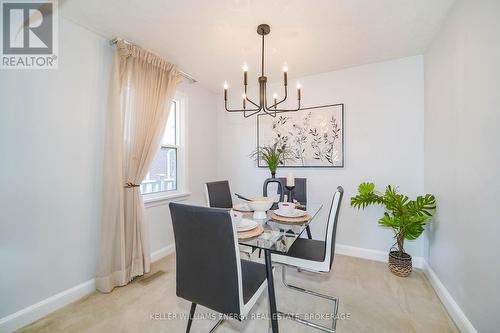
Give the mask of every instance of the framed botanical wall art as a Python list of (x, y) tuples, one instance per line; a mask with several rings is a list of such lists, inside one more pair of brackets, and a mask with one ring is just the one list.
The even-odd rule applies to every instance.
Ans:
[[(290, 153), (290, 160), (282, 161), (281, 166), (290, 167), (344, 167), (344, 129), (343, 122), (344, 104), (336, 104), (326, 108), (316, 109), (308, 109), (295, 112), (286, 112), (273, 117), (266, 115), (258, 115), (257, 120), (257, 147), (267, 146), (276, 144), (280, 147), (286, 147)], [(258, 167), (266, 167), (265, 162), (258, 158)]]

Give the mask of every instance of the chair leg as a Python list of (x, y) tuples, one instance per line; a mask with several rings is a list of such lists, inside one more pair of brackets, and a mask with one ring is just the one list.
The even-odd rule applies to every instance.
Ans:
[(211, 333), (215, 332), (216, 329), (221, 325), (224, 320), (225, 319), (220, 319), (210, 331), (209, 333)]
[(307, 233), (308, 239), (312, 239), (312, 237), (309, 225), (306, 227), (306, 231)]
[[(197, 305), (196, 303), (192, 303), (191, 306), (186, 332), (187, 333), (189, 333), (191, 328), (193, 318), (195, 313), (196, 305)], [(223, 317), (222, 319), (220, 319), (210, 331), (209, 333), (213, 333), (222, 323), (224, 321)]]
[(189, 316), (188, 321), (186, 332), (187, 333), (189, 333), (192, 323), (193, 318), (195, 313), (196, 306), (197, 304), (192, 302)]
[(286, 314), (289, 318), (293, 320), (301, 323), (308, 326), (313, 327), (320, 330), (331, 333), (335, 333), (336, 329), (336, 325), (338, 312), (339, 302), (338, 298), (303, 288), (291, 285), (286, 282), (286, 267), (284, 264), (282, 267), (282, 282), (284, 286), (290, 289), (300, 292), (312, 295), (318, 297), (326, 299), (330, 301), (334, 302), (333, 314), (334, 314), (332, 322), (332, 328), (325, 327), (308, 321), (303, 319), (296, 315), (292, 314)]

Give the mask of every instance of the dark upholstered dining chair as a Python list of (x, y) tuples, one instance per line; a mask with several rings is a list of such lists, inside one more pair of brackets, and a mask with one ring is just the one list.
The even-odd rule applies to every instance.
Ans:
[(336, 326), (336, 316), (338, 312), (338, 306), (339, 302), (338, 298), (288, 284), (286, 280), (285, 268), (288, 266), (311, 272), (325, 273), (330, 272), (333, 262), (335, 247), (336, 232), (337, 228), (339, 213), (343, 195), (343, 188), (339, 185), (335, 193), (334, 193), (327, 222), (327, 229), (324, 241), (298, 238), (293, 244), (286, 254), (272, 254), (272, 262), (283, 264), (282, 271), (282, 279), (285, 286), (294, 290), (323, 298), (334, 302), (334, 316), (331, 328), (318, 325), (293, 315), (290, 318), (298, 321), (309, 326), (311, 326), (327, 332), (335, 332)]
[(209, 207), (224, 208), (230, 209), (233, 208), (233, 204), (228, 180), (223, 180), (225, 181), (206, 182), (205, 187), (207, 202)]
[[(205, 183), (205, 187), (206, 199), (207, 207), (218, 208), (222, 208), (226, 209), (233, 208), (233, 204), (228, 180), (222, 181), (209, 182)], [(254, 248), (244, 245), (240, 245), (240, 251), (250, 258), (252, 253), (254, 252)]]
[[(295, 187), (292, 191), (292, 199), (294, 199), (298, 201), (301, 205), (306, 205), (307, 203), (307, 178), (295, 178)], [(286, 190), (286, 178), (279, 178), (279, 179), (282, 183), (286, 193), (285, 194), (289, 195), (288, 190)], [(308, 225), (306, 229), (307, 237), (312, 240), (312, 235), (309, 227)]]
[[(187, 205), (176, 203), (169, 203), (172, 220), (176, 251), (176, 292), (177, 296), (192, 302), (186, 333), (189, 332), (197, 303), (227, 316), (240, 320), (245, 318), (263, 291), (267, 286), (265, 265), (255, 262), (240, 259), (236, 229), (227, 210)], [(223, 322), (222, 318), (214, 327), (211, 332)]]

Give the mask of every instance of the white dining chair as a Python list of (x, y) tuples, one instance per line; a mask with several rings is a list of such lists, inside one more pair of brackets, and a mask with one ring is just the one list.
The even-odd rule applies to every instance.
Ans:
[(332, 324), (332, 328), (322, 326), (306, 320), (294, 314), (286, 314), (286, 316), (305, 325), (324, 331), (334, 333), (336, 328), (336, 324), (339, 302), (338, 298), (289, 284), (286, 280), (286, 267), (292, 267), (310, 272), (327, 273), (331, 271), (334, 256), (336, 231), (337, 227), (339, 212), (343, 195), (343, 188), (339, 186), (333, 196), (327, 223), (327, 229), (324, 241), (301, 238), (296, 239), (286, 255), (278, 254), (272, 254), (272, 261), (283, 265), (282, 270), (282, 281), (285, 287), (301, 292), (326, 299), (334, 303), (334, 316)]

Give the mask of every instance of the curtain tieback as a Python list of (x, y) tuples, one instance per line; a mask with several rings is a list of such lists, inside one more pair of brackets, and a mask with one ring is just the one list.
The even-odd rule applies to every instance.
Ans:
[(129, 182), (125, 183), (124, 189), (125, 188), (131, 188), (140, 187), (140, 185), (138, 184), (133, 184), (132, 182)]

